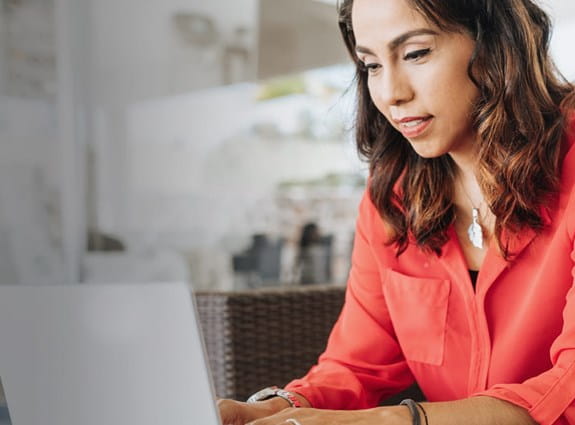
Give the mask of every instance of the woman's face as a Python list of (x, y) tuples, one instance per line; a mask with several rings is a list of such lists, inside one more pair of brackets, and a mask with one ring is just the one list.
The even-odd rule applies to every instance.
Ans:
[(408, 5), (407, 0), (355, 0), (352, 9), (352, 23), (356, 41), (356, 53), (368, 71), (368, 87), (373, 103), (392, 125), (401, 132), (420, 156), (430, 158), (448, 153), (453, 156), (473, 154), (473, 144), (476, 134), (473, 128), (471, 115), (474, 103), (478, 95), (478, 90), (467, 75), (467, 68), (474, 46), (474, 41), (465, 34), (444, 32), (427, 22), (424, 17)]

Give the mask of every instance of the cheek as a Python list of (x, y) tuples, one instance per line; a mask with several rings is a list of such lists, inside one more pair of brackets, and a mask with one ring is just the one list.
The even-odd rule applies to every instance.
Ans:
[(455, 82), (452, 73), (446, 72), (445, 66), (435, 66), (425, 71), (428, 71), (424, 73), (420, 73), (412, 80), (416, 81), (413, 83), (416, 93), (425, 93), (426, 100), (436, 103), (445, 103), (449, 97), (450, 100), (457, 91), (457, 89), (453, 87)]
[(458, 84), (454, 84), (448, 92), (448, 96), (446, 100), (449, 104), (453, 105), (457, 115), (464, 121), (471, 120), (472, 111), (479, 95), (478, 90), (475, 86), (469, 79), (465, 79)]
[(452, 105), (452, 109), (460, 108), (462, 112), (472, 106), (479, 95), (478, 90), (469, 77), (467, 73), (468, 57), (464, 55), (463, 57), (459, 57), (451, 58), (438, 65), (428, 77), (427, 85), (431, 87), (430, 94), (443, 103)]
[(474, 104), (479, 95), (478, 90), (466, 74), (438, 72), (426, 82), (428, 98), (433, 100), (436, 106), (444, 106), (457, 115), (469, 115)]

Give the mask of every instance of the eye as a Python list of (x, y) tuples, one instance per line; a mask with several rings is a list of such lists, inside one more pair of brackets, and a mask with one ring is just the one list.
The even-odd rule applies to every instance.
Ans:
[(380, 67), (381, 69), (381, 65), (376, 63), (366, 63), (362, 62), (361, 61), (360, 66), (362, 72), (366, 72), (369, 74), (374, 74)]
[(429, 54), (431, 50), (430, 48), (425, 48), (427, 49), (421, 49), (409, 52), (402, 58), (405, 60), (416, 60), (421, 58)]

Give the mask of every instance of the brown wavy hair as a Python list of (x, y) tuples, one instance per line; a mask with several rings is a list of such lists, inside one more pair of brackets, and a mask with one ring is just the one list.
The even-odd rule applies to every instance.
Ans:
[[(532, 0), (407, 0), (410, 5), (440, 30), (465, 33), (475, 40), (475, 47), (467, 70), (470, 79), (480, 90), (472, 118), (478, 137), (478, 181), (490, 209), (496, 217), (495, 235), (505, 259), (510, 259), (509, 239), (503, 237), (503, 231), (518, 232), (527, 227), (540, 232), (545, 226), (543, 209), (556, 199), (559, 183), (562, 135), (566, 126), (565, 111), (573, 109), (573, 86), (560, 75), (549, 55), (551, 23), (545, 12)], [(412, 243), (441, 255), (441, 248), (448, 241), (447, 229), (455, 221), (455, 208), (452, 201), (456, 171), (455, 164), (448, 154), (433, 159), (420, 157), (401, 134), (392, 127), (372, 103), (367, 84), (368, 75), (355, 53), (355, 39), (351, 21), (352, 0), (343, 0), (338, 7), (340, 29), (347, 48), (356, 66), (357, 106), (355, 126), (358, 151), (369, 163), (371, 176), (369, 190), (371, 198), (390, 231), (388, 243), (397, 245), (398, 256)]]

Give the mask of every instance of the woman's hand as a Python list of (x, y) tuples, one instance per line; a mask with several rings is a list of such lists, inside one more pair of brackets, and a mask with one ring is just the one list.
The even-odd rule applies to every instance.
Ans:
[(249, 403), (226, 399), (222, 399), (218, 400), (218, 408), (223, 425), (244, 425), (258, 419), (271, 416), (290, 406), (286, 401), (278, 397), (267, 400), (255, 403)]
[(412, 419), (408, 409), (403, 406), (395, 406), (391, 407), (383, 407), (371, 409), (349, 411), (316, 409), (310, 408), (287, 408), (276, 414), (248, 422), (244, 425), (411, 425)]

